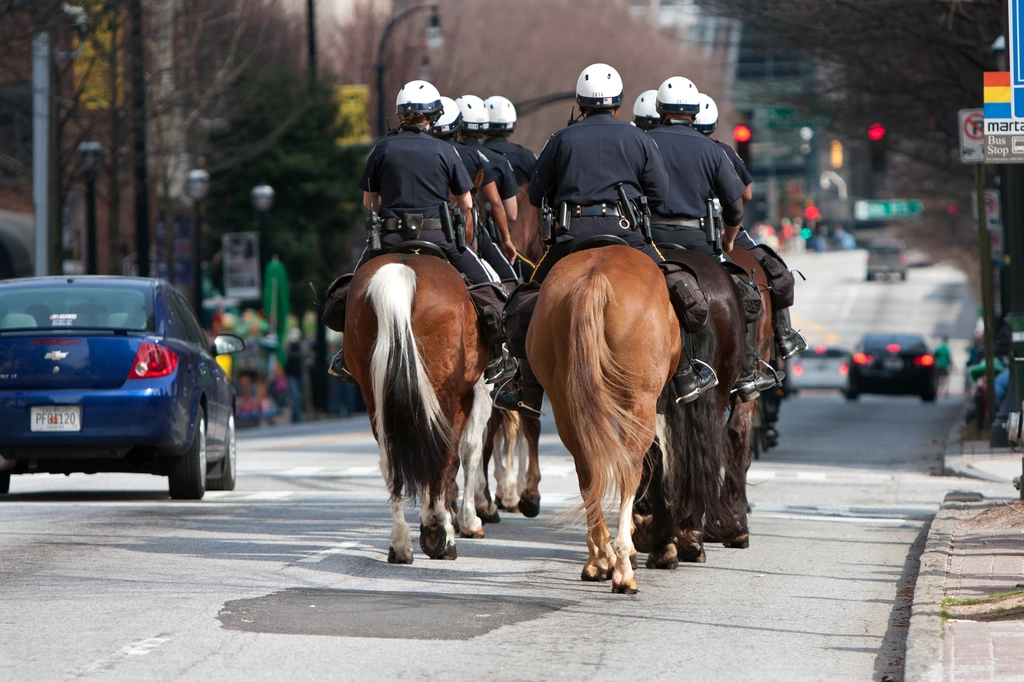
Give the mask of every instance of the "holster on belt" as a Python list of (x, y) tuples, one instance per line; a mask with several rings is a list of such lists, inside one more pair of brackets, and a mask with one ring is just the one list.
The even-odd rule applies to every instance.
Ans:
[(406, 240), (418, 240), (422, 230), (424, 217), (422, 213), (406, 213), (402, 218), (405, 235)]

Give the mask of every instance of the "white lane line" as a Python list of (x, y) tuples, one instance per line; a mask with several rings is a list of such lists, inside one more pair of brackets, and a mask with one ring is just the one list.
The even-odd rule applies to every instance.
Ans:
[(368, 465), (364, 466), (356, 466), (348, 467), (339, 471), (337, 475), (341, 477), (358, 477), (381, 478), (380, 468), (379, 465)]
[(101, 658), (83, 667), (72, 673), (71, 677), (82, 677), (107, 670), (120, 661), (133, 656), (147, 655), (171, 639), (169, 636), (158, 636), (140, 640), (127, 644), (117, 651)]
[(262, 491), (245, 495), (244, 497), (240, 498), (247, 501), (252, 500), (275, 500), (284, 499), (292, 496), (294, 491)]
[(327, 548), (305, 557), (296, 561), (296, 563), (318, 563), (322, 561), (333, 554), (337, 554), (345, 550), (358, 546), (360, 543), (352, 541), (348, 542), (336, 543)]
[(299, 466), (284, 470), (277, 474), (281, 476), (309, 476), (323, 471), (325, 467), (313, 466)]
[(827, 477), (825, 473), (819, 472), (797, 472), (797, 479), (807, 481), (825, 481)]

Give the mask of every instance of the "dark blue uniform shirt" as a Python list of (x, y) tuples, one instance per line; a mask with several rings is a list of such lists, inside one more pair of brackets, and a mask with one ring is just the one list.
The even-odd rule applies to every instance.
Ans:
[(451, 145), (422, 132), (404, 129), (399, 134), (379, 141), (371, 152), (358, 185), (363, 191), (379, 192), (381, 201), (380, 216), (387, 218), (400, 217), (406, 213), (422, 213), (425, 218), (440, 218), (440, 206), (449, 201), (449, 189), (456, 197), (473, 189), (472, 182), (458, 154)]
[(662, 215), (699, 218), (706, 213), (705, 200), (711, 196), (717, 196), (724, 207), (742, 197), (745, 188), (728, 157), (715, 141), (708, 138), (688, 125), (682, 124), (661, 125), (646, 133), (655, 141), (663, 156), (670, 180), (670, 189), (662, 202), (651, 201), (653, 210)]
[(471, 148), (451, 140), (447, 140), (452, 144), (462, 161), (471, 180), (475, 185), (479, 174), (483, 171), (480, 181), (481, 186), (487, 184), (487, 172), (484, 161), (478, 152)]
[(481, 143), (478, 139), (470, 137), (464, 137), (460, 143), (480, 154), (485, 163), (485, 170), (484, 185), (495, 182), (501, 199), (505, 200), (516, 196), (518, 192), (518, 185), (516, 184), (514, 171), (506, 158), (499, 154), (495, 154)]
[(653, 206), (663, 202), (669, 190), (668, 176), (658, 146), (648, 134), (606, 112), (593, 114), (555, 134), (540, 153), (529, 188), (530, 203), (538, 207), (545, 196), (552, 207), (564, 201), (578, 205), (611, 204), (619, 201), (616, 185), (622, 182), (628, 198), (635, 199), (644, 193)]
[(533, 174), (537, 158), (531, 150), (511, 142), (506, 137), (492, 137), (485, 142), (485, 146), (503, 155), (509, 162), (514, 170), (517, 183), (521, 185), (528, 183)]
[(747, 169), (744, 163), (732, 146), (718, 140), (713, 140), (720, 146), (729, 158), (738, 176), (745, 186), (752, 184), (753, 178)]

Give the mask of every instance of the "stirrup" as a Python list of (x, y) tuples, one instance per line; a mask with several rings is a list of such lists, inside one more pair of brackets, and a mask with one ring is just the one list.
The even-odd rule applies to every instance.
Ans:
[(693, 387), (685, 386), (681, 392), (678, 382), (675, 384), (677, 391), (676, 404), (683, 404), (691, 402), (704, 392), (718, 385), (719, 381), (717, 375), (712, 367), (699, 359), (694, 359), (684, 371), (673, 376), (673, 382), (681, 381), (688, 373), (693, 379)]
[[(510, 380), (506, 380), (500, 387), (496, 385), (491, 394), (493, 407), (500, 410), (510, 412), (518, 412), (526, 416), (543, 417), (547, 415), (543, 411), (530, 405), (525, 403), (522, 399), (523, 389), (521, 386), (509, 391), (503, 390)], [(543, 400), (543, 392), (541, 392), (541, 404)]]
[(796, 330), (790, 329), (791, 334), (786, 335), (786, 339), (780, 339), (778, 345), (780, 350), (780, 354), (783, 360), (787, 360), (804, 352), (808, 346), (806, 340), (800, 332)]
[(337, 352), (332, 358), (328, 368), (328, 373), (339, 378), (344, 382), (356, 385), (358, 383), (351, 374), (345, 365), (344, 358), (344, 349)]
[(489, 361), (484, 373), (484, 380), (485, 384), (505, 383), (514, 377), (518, 370), (518, 363), (513, 357), (503, 354)]

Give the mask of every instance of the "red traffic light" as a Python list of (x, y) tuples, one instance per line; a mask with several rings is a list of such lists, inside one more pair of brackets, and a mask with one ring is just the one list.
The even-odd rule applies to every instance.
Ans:
[(751, 130), (746, 125), (738, 125), (734, 127), (733, 133), (734, 139), (738, 142), (743, 143), (748, 142), (751, 138)]
[(876, 122), (877, 123), (872, 124), (867, 133), (869, 138), (874, 141), (880, 141), (886, 134), (886, 130), (881, 124)]
[(815, 205), (810, 205), (805, 208), (804, 215), (807, 220), (817, 220), (820, 216), (820, 210)]

